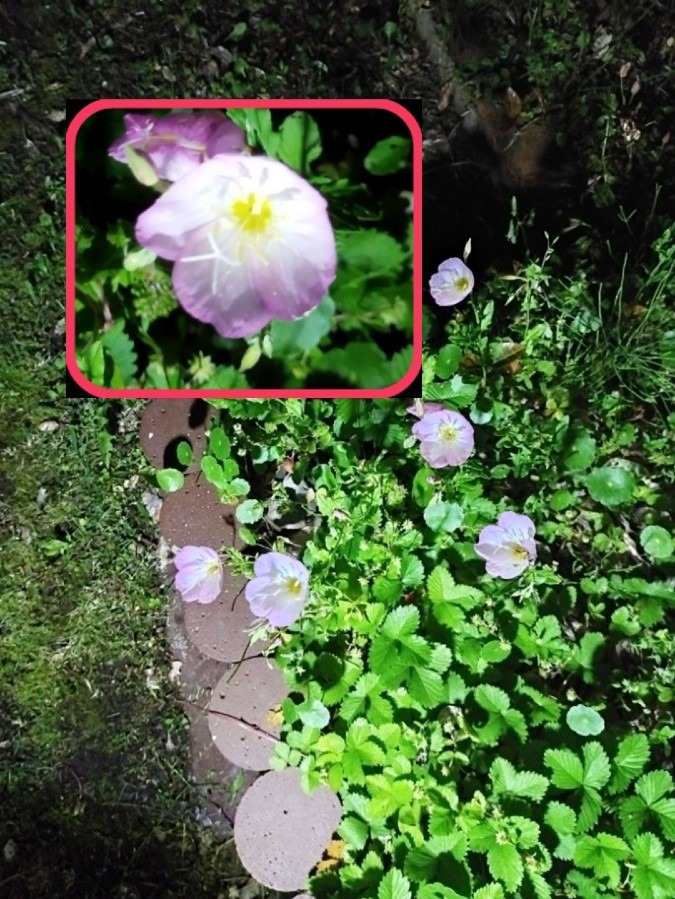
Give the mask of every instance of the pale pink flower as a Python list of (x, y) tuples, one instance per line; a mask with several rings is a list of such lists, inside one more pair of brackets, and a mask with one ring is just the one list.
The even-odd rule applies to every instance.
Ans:
[(465, 463), (474, 450), (474, 434), (473, 427), (466, 418), (459, 413), (448, 409), (437, 411), (425, 411), (420, 421), (413, 426), (412, 433), (420, 439), (420, 451), (422, 456), (431, 467), (438, 468), (450, 466), (458, 466)]
[(443, 411), (446, 407), (439, 403), (433, 402), (425, 402), (420, 399), (416, 399), (413, 404), (406, 408), (406, 411), (418, 418), (422, 418), (424, 414), (431, 412)]
[(208, 547), (190, 545), (182, 548), (176, 555), (174, 559), (174, 564), (177, 570), (174, 583), (183, 600), (187, 602), (210, 603), (216, 600), (222, 589), (223, 571), (222, 561), (216, 551)]
[(474, 275), (460, 258), (451, 258), (441, 263), (437, 272), (429, 280), (430, 292), (436, 303), (441, 306), (451, 306), (457, 304), (466, 298), (474, 288)]
[(336, 274), (336, 244), (324, 197), (305, 180), (280, 161), (265, 157), (222, 155), (206, 162), (174, 183), (137, 221), (136, 236), (141, 245), (174, 262), (173, 287), (183, 308), (197, 320), (212, 324), (221, 336), (237, 338), (254, 334), (275, 317), (289, 322), (317, 307)]
[(218, 154), (241, 153), (246, 145), (245, 132), (223, 114), (214, 110), (194, 113), (176, 113), (161, 117), (140, 113), (129, 114), (124, 117), (125, 134), (114, 142), (109, 149), (109, 155), (120, 162), (127, 163), (126, 147), (129, 147), (147, 157), (159, 179), (175, 181), (197, 168), (202, 163)]
[(535, 539), (535, 525), (528, 516), (507, 511), (500, 514), (496, 525), (489, 525), (482, 529), (477, 543), (474, 548), (477, 554), (487, 562), (486, 567), (487, 573), (494, 577), (509, 579), (517, 577), (533, 564), (537, 555)]
[(255, 577), (246, 585), (245, 594), (254, 615), (265, 619), (274, 627), (283, 627), (294, 623), (301, 614), (309, 598), (309, 571), (299, 560), (281, 553), (271, 552), (258, 557), (254, 567)]

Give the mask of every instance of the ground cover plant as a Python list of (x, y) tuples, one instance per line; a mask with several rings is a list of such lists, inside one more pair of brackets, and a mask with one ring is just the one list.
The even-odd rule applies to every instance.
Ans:
[(77, 141), (79, 215), (77, 219), (77, 351), (79, 368), (90, 381), (103, 387), (202, 388), (283, 387), (388, 387), (408, 373), (412, 359), (412, 139), (404, 121), (386, 110), (169, 110), (123, 112), (119, 110), (95, 113), (83, 125)]
[[(200, 469), (227, 502), (240, 498), (237, 516), (250, 552), (226, 554), (230, 565), (254, 578), (253, 560), (299, 553), (309, 573), (308, 587), (285, 593), (286, 602), (298, 602), (279, 634), (275, 656), (294, 689), (283, 708), (286, 730), (273, 764), (300, 766), (307, 788), (326, 782), (339, 793), (343, 806), (341, 867), (312, 882), (314, 896), (670, 896), (675, 891), (673, 793), (669, 746), (675, 733), (672, 708), (673, 539), (666, 484), (654, 480), (664, 459), (661, 431), (583, 423), (557, 406), (543, 407), (560, 375), (555, 342), (534, 334), (526, 315), (498, 342), (489, 299), (474, 322), (449, 324), (446, 344), (425, 359), (424, 401), (222, 401)], [(518, 366), (495, 373), (495, 361), (518, 337)], [(457, 427), (461, 419), (474, 434), (442, 434), (443, 426)], [(268, 608), (251, 603), (255, 613), (280, 625)], [(534, 268), (524, 281), (533, 288)]]

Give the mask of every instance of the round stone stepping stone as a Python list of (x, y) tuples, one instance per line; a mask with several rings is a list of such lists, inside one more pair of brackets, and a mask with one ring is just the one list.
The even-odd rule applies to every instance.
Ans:
[(208, 604), (195, 603), (182, 603), (182, 613), (185, 629), (189, 640), (205, 655), (211, 658), (230, 663), (237, 663), (244, 659), (259, 656), (269, 641), (257, 641), (249, 645), (249, 636), (247, 632), (256, 620), (249, 607), (244, 595), (244, 589), (248, 579), (240, 575), (234, 576), (225, 566), (223, 582), (223, 589), (216, 601)]
[(280, 732), (282, 720), (277, 708), (289, 693), (280, 670), (265, 658), (258, 657), (244, 662), (232, 671), (225, 673), (214, 689), (208, 709), (209, 726), (215, 745), (228, 761), (250, 771), (267, 771), (270, 767), (270, 760)]
[(209, 421), (211, 409), (203, 399), (168, 399), (151, 401), (145, 409), (139, 427), (139, 436), (140, 444), (150, 462), (158, 468), (165, 468), (165, 451), (170, 444), (183, 439), (189, 442), (193, 451), (193, 461), (198, 461), (205, 448), (206, 442), (205, 429)]
[(223, 504), (220, 500), (216, 490), (201, 473), (191, 473), (185, 475), (183, 487), (179, 490), (166, 495), (161, 509), (158, 527), (161, 534), (169, 543), (181, 548), (186, 545), (205, 546), (218, 550), (224, 545), (241, 546), (236, 534), (234, 511), (236, 507)]
[(240, 860), (252, 877), (265, 886), (275, 890), (291, 892), (304, 887), (310, 873), (319, 861), (341, 819), (341, 807), (337, 797), (329, 788), (322, 786), (308, 795), (302, 790), (299, 769), (291, 768), (281, 771), (270, 771), (258, 778), (242, 797), (235, 816), (234, 837)]

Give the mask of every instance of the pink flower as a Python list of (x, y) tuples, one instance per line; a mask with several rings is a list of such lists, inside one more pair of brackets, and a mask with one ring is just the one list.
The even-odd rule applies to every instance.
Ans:
[(442, 404), (433, 402), (424, 402), (420, 399), (416, 399), (413, 404), (407, 407), (406, 411), (418, 418), (422, 418), (425, 413), (442, 411), (446, 408)]
[(473, 428), (466, 418), (459, 413), (448, 409), (443, 409), (439, 411), (425, 411), (420, 421), (413, 426), (412, 433), (420, 439), (420, 452), (427, 463), (434, 468), (462, 465), (469, 457), (474, 450), (474, 435)]
[(253, 613), (260, 618), (265, 618), (274, 627), (283, 627), (294, 623), (302, 612), (309, 598), (309, 571), (298, 559), (276, 552), (271, 552), (258, 557), (254, 567), (255, 578), (246, 585), (245, 595)]
[(528, 516), (506, 511), (499, 515), (497, 525), (490, 525), (482, 529), (477, 543), (474, 548), (477, 554), (487, 562), (486, 571), (492, 576), (510, 580), (520, 575), (536, 560), (535, 525)]
[(451, 306), (457, 304), (466, 298), (474, 288), (474, 275), (460, 258), (451, 258), (441, 263), (437, 272), (430, 279), (429, 283), (431, 295), (439, 306)]
[(222, 589), (223, 569), (221, 560), (218, 554), (211, 548), (202, 546), (185, 546), (175, 555), (174, 562), (177, 572), (174, 583), (176, 588), (185, 602), (211, 603), (216, 600)]
[(124, 163), (128, 162), (127, 147), (144, 154), (152, 165), (158, 178), (174, 182), (196, 168), (205, 160), (218, 154), (241, 153), (247, 144), (244, 131), (219, 112), (213, 110), (198, 113), (178, 113), (159, 118), (146, 114), (129, 114), (124, 117), (126, 130), (124, 135), (111, 145), (108, 154), (118, 161)]
[(290, 322), (318, 306), (336, 274), (336, 245), (324, 197), (285, 164), (267, 157), (222, 155), (206, 162), (174, 183), (137, 221), (136, 236), (139, 243), (164, 258), (175, 261), (172, 285), (181, 304), (192, 317), (211, 324), (221, 336), (238, 338), (256, 333), (274, 317)]

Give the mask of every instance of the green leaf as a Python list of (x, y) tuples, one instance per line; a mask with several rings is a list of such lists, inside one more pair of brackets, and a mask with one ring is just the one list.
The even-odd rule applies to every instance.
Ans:
[(671, 536), (667, 530), (660, 526), (652, 525), (644, 528), (640, 534), (640, 541), (643, 548), (648, 555), (655, 559), (660, 560), (669, 558), (673, 553), (675, 545)]
[(576, 846), (576, 839), (573, 835), (577, 829), (577, 819), (574, 810), (565, 804), (553, 801), (549, 803), (544, 818), (545, 823), (553, 829), (558, 837), (559, 841), (558, 845), (554, 852), (555, 857), (565, 860), (571, 860)]
[(274, 357), (279, 358), (296, 356), (318, 346), (320, 342), (331, 330), (333, 316), (335, 312), (335, 303), (327, 293), (319, 305), (303, 316), (290, 322), (277, 319), (273, 319), (270, 328), (270, 332)]
[(428, 505), (424, 512), (424, 519), (427, 525), (434, 531), (441, 531), (449, 533), (458, 529), (463, 522), (464, 514), (462, 507), (456, 503), (450, 503), (443, 501), (437, 501)]
[(297, 714), (301, 721), (307, 726), (321, 729), (327, 725), (330, 719), (330, 714), (327, 708), (317, 699), (306, 699), (301, 705), (297, 706)]
[(492, 876), (503, 882), (508, 892), (515, 892), (521, 884), (523, 877), (523, 863), (517, 850), (511, 843), (497, 843), (488, 851), (488, 867)]
[(181, 441), (176, 448), (176, 456), (178, 461), (181, 465), (188, 466), (191, 464), (193, 457), (192, 446), (186, 441)]
[(400, 576), (402, 585), (408, 589), (416, 587), (423, 583), (424, 577), (424, 568), (422, 562), (415, 556), (406, 554), (402, 559)]
[(636, 796), (628, 798), (622, 802), (619, 812), (623, 830), (628, 839), (634, 839), (650, 818), (657, 819), (666, 839), (675, 842), (675, 797), (666, 795), (673, 789), (673, 779), (668, 771), (660, 770), (647, 773), (639, 778), (635, 785)]
[(562, 789), (577, 789), (583, 786), (584, 778), (584, 771), (582, 762), (574, 753), (566, 749), (547, 749), (544, 754), (544, 761), (552, 770), (551, 781), (553, 785)]
[(613, 761), (615, 772), (607, 791), (612, 794), (623, 792), (626, 788), (642, 771), (650, 756), (650, 750), (648, 738), (644, 733), (630, 735), (623, 739), (619, 745), (616, 756)]
[(606, 466), (602, 468), (595, 468), (586, 478), (586, 486), (592, 498), (596, 501), (608, 507), (614, 507), (628, 502), (632, 499), (635, 487), (635, 478), (631, 471), (623, 467), (613, 466)]
[(181, 489), (184, 483), (184, 474), (176, 469), (168, 468), (157, 471), (156, 476), (158, 485), (161, 490), (168, 492), (174, 492)]
[(231, 449), (230, 441), (221, 427), (216, 427), (211, 430), (209, 441), (209, 452), (218, 460), (222, 462), (229, 458)]
[(347, 815), (342, 820), (338, 828), (338, 833), (350, 847), (356, 850), (360, 850), (364, 848), (368, 839), (369, 827), (363, 820), (352, 815)]
[(237, 506), (235, 514), (238, 521), (244, 524), (250, 524), (258, 521), (263, 517), (264, 511), (264, 507), (262, 503), (257, 500), (248, 499)]
[(564, 464), (566, 469), (576, 471), (583, 470), (589, 467), (594, 461), (596, 452), (596, 445), (595, 441), (586, 429), (580, 429), (572, 433), (572, 434), (563, 453)]
[(394, 173), (407, 166), (409, 162), (411, 143), (410, 139), (397, 136), (392, 136), (376, 143), (366, 156), (363, 163), (366, 170), (374, 175), (385, 175)]
[(378, 899), (412, 899), (412, 895), (408, 878), (397, 869), (393, 867), (385, 876), (380, 883), (377, 895)]
[(504, 899), (504, 895), (503, 888), (497, 884), (490, 884), (479, 889), (473, 893), (473, 899)]
[(549, 786), (549, 781), (545, 776), (529, 771), (516, 771), (515, 767), (507, 760), (503, 758), (497, 758), (493, 763), (490, 769), (489, 774), (496, 795), (507, 795), (525, 798), (538, 802), (542, 800)]
[(284, 162), (301, 174), (305, 174), (312, 162), (319, 158), (322, 152), (321, 135), (316, 121), (307, 113), (303, 111), (296, 111), (287, 116), (283, 121), (279, 130), (280, 138), (277, 158)]
[(392, 780), (383, 773), (366, 777), (366, 783), (372, 798), (368, 805), (368, 814), (376, 818), (387, 818), (401, 808), (411, 804), (415, 787), (409, 780)]
[(133, 342), (124, 329), (124, 324), (123, 320), (118, 320), (102, 335), (101, 342), (106, 351), (110, 354), (121, 380), (120, 384), (111, 384), (111, 386), (127, 387), (135, 378), (137, 370), (137, 354)]
[(474, 692), (474, 698), (479, 705), (488, 712), (501, 713), (509, 709), (510, 701), (508, 695), (502, 689), (489, 685), (479, 685)]
[(575, 705), (568, 710), (566, 717), (567, 724), (570, 729), (581, 736), (598, 735), (604, 730), (604, 719), (593, 709), (583, 705)]
[(441, 566), (436, 566), (427, 579), (427, 592), (432, 603), (438, 603), (443, 602), (450, 593), (455, 585), (454, 580), (447, 569)]
[(442, 380), (445, 380), (456, 373), (458, 369), (463, 355), (460, 347), (454, 344), (450, 344), (443, 347), (436, 358), (436, 377)]
[(475, 384), (465, 383), (461, 375), (455, 374), (450, 381), (442, 383), (432, 383), (426, 388), (424, 398), (427, 401), (439, 401), (446, 402), (458, 408), (464, 408), (469, 406), (475, 401), (479, 387)]
[(410, 678), (409, 691), (411, 696), (423, 705), (427, 710), (443, 703), (446, 693), (442, 679), (440, 675), (434, 671), (420, 667), (415, 667)]
[(601, 789), (609, 780), (611, 771), (608, 757), (600, 743), (592, 742), (584, 745), (582, 751), (584, 759), (584, 776), (583, 781), (584, 787), (591, 787), (597, 789)]
[(617, 888), (621, 875), (621, 869), (618, 863), (629, 857), (630, 849), (624, 840), (611, 834), (601, 832), (594, 836), (584, 836), (579, 839), (574, 856), (574, 861), (580, 868), (593, 868), (595, 877), (606, 879), (612, 888)]
[(637, 899), (671, 899), (675, 894), (675, 860), (663, 858), (663, 847), (659, 839), (651, 833), (645, 833), (636, 838), (632, 845), (633, 853), (637, 865), (631, 869), (630, 875), (631, 885), (635, 892)]

